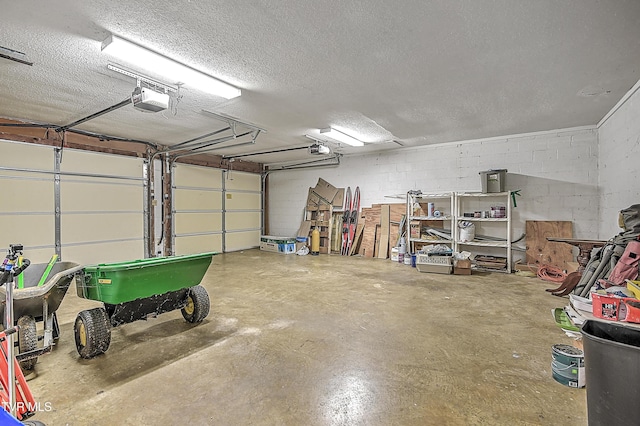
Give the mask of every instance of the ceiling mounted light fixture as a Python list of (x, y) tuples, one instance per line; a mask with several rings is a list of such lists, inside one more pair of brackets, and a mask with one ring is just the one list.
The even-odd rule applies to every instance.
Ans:
[(335, 129), (330, 127), (325, 129), (320, 129), (320, 135), (329, 137), (333, 139), (351, 146), (357, 147), (364, 146), (363, 142), (355, 138)]
[(187, 87), (196, 89), (228, 99), (232, 99), (241, 95), (241, 90), (204, 73), (156, 52), (152, 51), (113, 34), (103, 41), (101, 50), (139, 68), (144, 68), (178, 84), (183, 84)]

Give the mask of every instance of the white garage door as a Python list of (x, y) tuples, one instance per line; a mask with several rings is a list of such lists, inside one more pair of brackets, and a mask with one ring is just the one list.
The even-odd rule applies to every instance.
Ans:
[(145, 176), (143, 159), (83, 151), (65, 149), (62, 154), (60, 166), (60, 236), (63, 259), (85, 264), (111, 262), (145, 258)]
[(218, 252), (223, 252), (223, 205), (222, 170), (176, 163), (173, 172), (172, 180), (173, 218), (173, 254), (179, 255), (213, 251)]
[(262, 206), (261, 176), (256, 174), (236, 172), (177, 163), (173, 171), (172, 186), (173, 208), (173, 250), (175, 255), (189, 254), (209, 251), (226, 252), (258, 247), (262, 223)]
[(3, 224), (0, 234), (0, 244), (22, 243), (25, 247), (25, 256), (35, 263), (47, 262), (55, 252), (63, 259), (84, 264), (109, 262), (141, 258), (145, 257), (144, 216), (145, 189), (144, 174), (144, 163), (142, 159), (67, 149), (60, 151), (54, 147), (0, 140), (0, 180), (5, 201), (1, 203), (0, 216)]
[(54, 175), (54, 159), (52, 147), (5, 141), (0, 141), (0, 182), (3, 198), (0, 204), (0, 251), (8, 248), (9, 244), (22, 243), (25, 247), (25, 256), (35, 263), (47, 262), (55, 252)]
[(225, 221), (224, 225), (225, 235), (225, 251), (236, 251), (259, 246), (262, 223), (262, 191), (261, 178), (259, 174), (232, 171), (225, 173), (224, 185), (225, 193), (224, 201)]

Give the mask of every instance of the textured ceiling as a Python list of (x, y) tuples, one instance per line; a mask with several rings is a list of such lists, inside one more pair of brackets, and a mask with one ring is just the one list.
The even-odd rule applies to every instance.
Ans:
[[(176, 110), (145, 114), (127, 106), (81, 125), (78, 129), (171, 145), (220, 129), (226, 125), (202, 110), (224, 114), (266, 129), (254, 145), (215, 151), (219, 154), (234, 154), (309, 145), (304, 135), (332, 125), (369, 143), (363, 148), (331, 146), (340, 153), (353, 154), (400, 147), (393, 139), (405, 146), (412, 146), (596, 124), (640, 77), (640, 2), (636, 0), (549, 0), (385, 1), (297, 0), (267, 1), (159, 0), (1, 1), (0, 46), (26, 53), (32, 67), (0, 58), (0, 116), (63, 125), (117, 103), (130, 96), (136, 82), (106, 69), (111, 58), (99, 48), (109, 32), (141, 44), (241, 88), (242, 96), (228, 101), (193, 89), (183, 89)], [(305, 150), (245, 158), (266, 163), (310, 158)]]

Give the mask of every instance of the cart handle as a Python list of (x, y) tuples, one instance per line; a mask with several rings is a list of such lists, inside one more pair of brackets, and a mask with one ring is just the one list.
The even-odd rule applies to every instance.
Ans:
[(14, 326), (0, 332), (0, 341), (2, 341), (6, 339), (6, 336), (8, 336), (15, 333), (19, 330), (19, 326)]
[(16, 277), (20, 275), (30, 264), (30, 260), (26, 258), (23, 258), (21, 266), (13, 268), (13, 273), (14, 277)]

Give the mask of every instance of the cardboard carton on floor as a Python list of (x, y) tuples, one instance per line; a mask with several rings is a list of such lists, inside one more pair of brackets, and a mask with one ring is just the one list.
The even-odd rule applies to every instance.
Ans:
[(262, 235), (260, 242), (260, 250), (287, 254), (291, 254), (296, 252), (296, 239), (287, 237), (268, 236)]
[(471, 260), (469, 259), (459, 259), (455, 261), (453, 272), (454, 275), (471, 275)]

